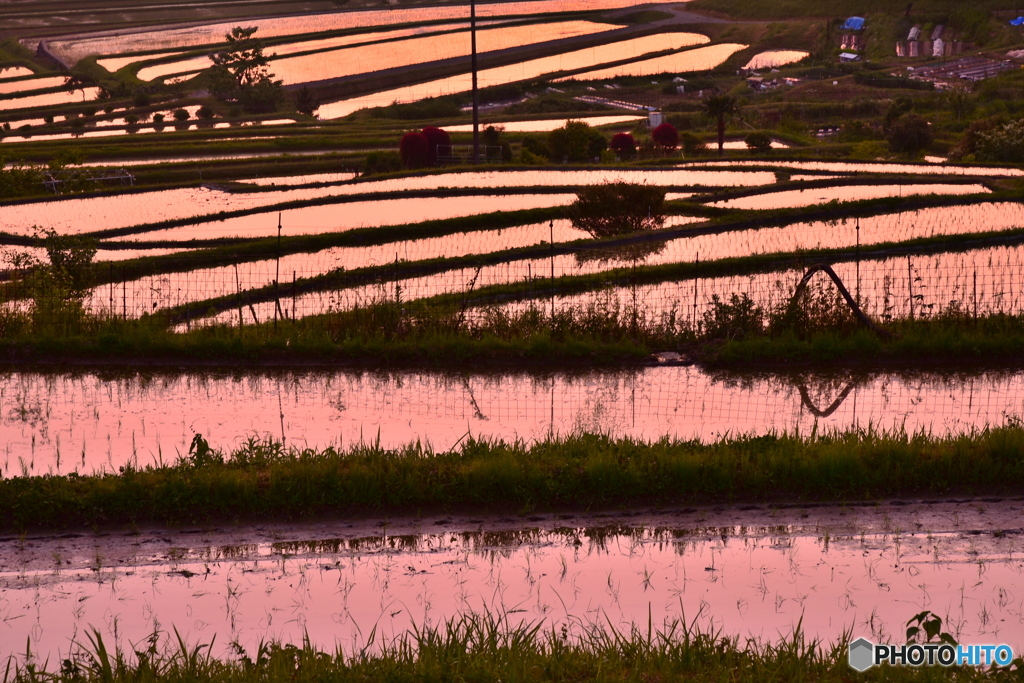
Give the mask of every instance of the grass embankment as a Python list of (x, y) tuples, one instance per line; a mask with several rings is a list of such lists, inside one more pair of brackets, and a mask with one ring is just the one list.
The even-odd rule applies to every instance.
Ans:
[(746, 642), (680, 620), (672, 624), (621, 631), (602, 625), (566, 635), (542, 623), (515, 624), (503, 616), (468, 614), (386, 640), (379, 649), (346, 655), (340, 648), (327, 653), (308, 643), (300, 647), (269, 642), (252, 653), (239, 652), (234, 659), (217, 659), (205, 644), (188, 645), (183, 641), (158, 645), (157, 638), (137, 645), (143, 652), (129, 654), (109, 648), (97, 634), (87, 646), (76, 648), (62, 668), (11, 666), (5, 672), (2, 683), (34, 683), (40, 680), (67, 683), (305, 683), (360, 681), (401, 682), (468, 681), (496, 683), (603, 681), (611, 682), (704, 681), (760, 682), (765, 681), (931, 681), (1020, 680), (1021, 659), (1008, 669), (920, 667), (882, 667), (858, 675), (848, 666), (848, 636), (831, 645), (808, 639), (799, 630), (777, 642)]
[(252, 440), (225, 457), (200, 442), (190, 456), (173, 465), (122, 468), (119, 474), (17, 477), (0, 480), (0, 525), (11, 531), (139, 524), (194, 524), (218, 521), (292, 520), (337, 515), (436, 514), (453, 511), (512, 513), (557, 509), (588, 510), (639, 506), (750, 502), (855, 502), (889, 497), (1018, 494), (1024, 489), (1024, 427), (1018, 422), (968, 435), (945, 437), (859, 430), (807, 438), (795, 434), (729, 438), (709, 444), (664, 440), (652, 443), (588, 434), (559, 437), (535, 443), (468, 440), (446, 452), (437, 452), (418, 443), (392, 450), (366, 443), (343, 450), (285, 450), (278, 442)]
[(973, 319), (969, 314), (929, 320), (900, 320), (885, 324), (884, 328), (894, 336), (887, 340), (867, 328), (852, 328), (853, 322), (842, 330), (817, 330), (810, 334), (800, 335), (787, 331), (776, 334), (750, 334), (737, 339), (717, 340), (695, 344), (691, 353), (702, 365), (733, 368), (779, 366), (854, 366), (947, 367), (966, 366), (1019, 367), (1024, 356), (1024, 321), (1020, 317), (996, 315)]

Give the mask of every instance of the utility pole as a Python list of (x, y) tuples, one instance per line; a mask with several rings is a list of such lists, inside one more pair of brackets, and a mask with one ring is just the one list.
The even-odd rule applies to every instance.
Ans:
[(471, 62), (472, 76), (473, 120), (473, 163), (478, 164), (480, 160), (479, 127), (479, 107), (478, 84), (477, 50), (476, 19), (475, 0), (470, 0), (471, 16)]

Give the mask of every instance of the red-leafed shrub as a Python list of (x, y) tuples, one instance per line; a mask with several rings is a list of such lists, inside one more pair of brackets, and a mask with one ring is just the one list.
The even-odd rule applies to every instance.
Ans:
[(628, 158), (635, 154), (636, 150), (636, 144), (633, 136), (629, 133), (618, 133), (613, 136), (609, 148), (621, 157)]
[(438, 146), (447, 146), (451, 144), (450, 135), (442, 129), (435, 127), (426, 127), (421, 130), (421, 134), (426, 138), (428, 145), (428, 149), (427, 156), (429, 165), (433, 166), (437, 164), (438, 150)]
[(678, 147), (679, 141), (679, 135), (677, 129), (672, 125), (668, 123), (662, 123), (652, 131), (652, 139), (660, 146), (667, 149), (674, 149)]
[(427, 139), (423, 134), (413, 131), (405, 134), (401, 139), (399, 150), (402, 161), (406, 168), (419, 168), (425, 166), (429, 163), (429, 144)]

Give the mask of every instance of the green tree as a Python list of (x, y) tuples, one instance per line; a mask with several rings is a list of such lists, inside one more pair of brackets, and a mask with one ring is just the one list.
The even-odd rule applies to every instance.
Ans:
[(994, 127), (990, 130), (976, 133), (974, 147), (974, 152), (977, 160), (1007, 163), (1024, 163), (1024, 121), (1018, 120)]
[(49, 330), (67, 333), (78, 331), (85, 317), (84, 302), (92, 286), (92, 262), (96, 252), (96, 241), (84, 237), (60, 235), (55, 230), (47, 229), (36, 233), (37, 239), (46, 252), (48, 263), (43, 262), (31, 253), (8, 254), (7, 259), (31, 297), (32, 301), (31, 318), (35, 331)]
[(304, 84), (297, 94), (296, 99), (296, 111), (307, 116), (313, 116), (318, 108), (320, 104), (319, 100), (315, 94), (307, 88)]
[(896, 154), (916, 154), (931, 144), (932, 140), (931, 124), (919, 115), (913, 114), (904, 114), (891, 125), (886, 138), (890, 148)]
[(253, 37), (259, 27), (235, 27), (225, 36), (227, 44), (226, 48), (211, 55), (210, 58), (215, 65), (224, 67), (232, 74), (239, 88), (252, 85), (269, 76), (267, 68), (269, 62), (263, 51), (262, 42)]
[(771, 151), (771, 147), (772, 139), (768, 134), (762, 131), (749, 133), (745, 139), (745, 143), (749, 150), (761, 153), (766, 153)]
[(257, 112), (273, 111), (279, 107), (284, 98), (282, 82), (274, 79), (268, 68), (268, 61), (261, 41), (253, 37), (258, 27), (236, 27), (226, 36), (227, 48), (210, 55), (214, 65), (207, 77), (211, 92), (220, 99), (237, 99), (246, 110)]
[(972, 112), (975, 106), (974, 100), (966, 90), (959, 88), (954, 88), (948, 92), (945, 98), (946, 104), (954, 115), (957, 121), (961, 121)]
[(659, 187), (617, 181), (584, 187), (577, 192), (577, 200), (567, 208), (567, 213), (574, 227), (588, 232), (598, 238), (658, 229), (664, 225), (665, 218), (664, 211), (665, 191)]
[(737, 100), (731, 96), (724, 94), (713, 94), (703, 100), (702, 105), (705, 113), (716, 119), (717, 123), (718, 147), (720, 155), (724, 155), (724, 145), (726, 117), (730, 116), (736, 112), (739, 108)]
[(549, 133), (547, 143), (551, 159), (556, 162), (561, 161), (579, 162), (590, 160), (600, 155), (607, 147), (607, 142), (602, 134), (584, 122), (580, 121), (570, 120), (564, 126)]

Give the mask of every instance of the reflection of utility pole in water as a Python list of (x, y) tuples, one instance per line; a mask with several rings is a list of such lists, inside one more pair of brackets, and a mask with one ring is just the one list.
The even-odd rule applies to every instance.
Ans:
[(859, 306), (861, 303), (861, 288), (860, 265), (860, 229), (859, 218), (858, 216), (856, 226), (856, 300)]
[(281, 432), (281, 443), (283, 449), (286, 443), (283, 406), (282, 389), (280, 380), (278, 380), (279, 413)]

